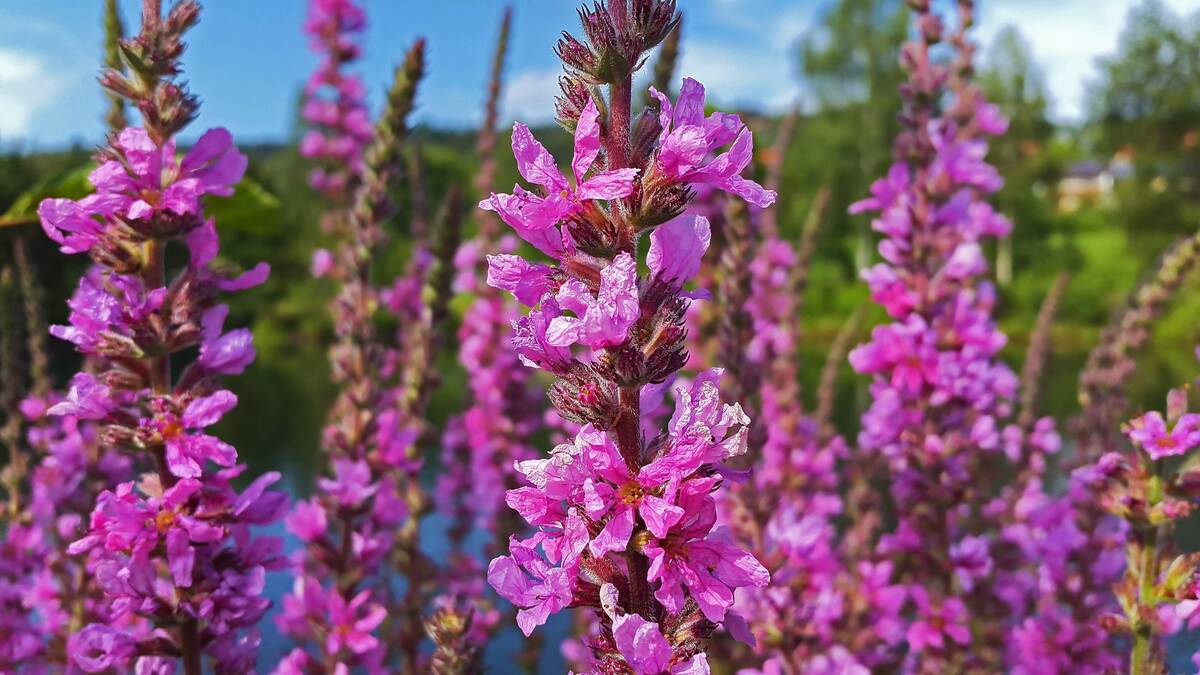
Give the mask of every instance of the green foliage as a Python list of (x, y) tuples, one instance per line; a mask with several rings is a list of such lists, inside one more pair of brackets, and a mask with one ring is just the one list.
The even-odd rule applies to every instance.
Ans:
[(76, 167), (54, 174), (43, 177), (27, 190), (15, 198), (9, 208), (0, 218), (0, 225), (19, 225), (37, 221), (37, 207), (43, 199), (50, 197), (78, 199), (87, 195), (92, 189), (87, 179), (92, 168), (91, 164)]

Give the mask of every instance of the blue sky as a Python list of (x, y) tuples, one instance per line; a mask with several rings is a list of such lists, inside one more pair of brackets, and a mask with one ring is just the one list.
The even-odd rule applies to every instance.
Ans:
[[(0, 146), (32, 148), (62, 147), (72, 142), (95, 143), (102, 132), (102, 100), (95, 82), (101, 42), (100, 0), (10, 0), (0, 5)], [(282, 140), (289, 135), (298, 88), (315, 61), (300, 31), (304, 0), (207, 0), (201, 24), (191, 34), (186, 66), (192, 88), (205, 101), (197, 128), (225, 125), (242, 141)], [(682, 71), (704, 82), (715, 99), (727, 105), (749, 103), (781, 110), (801, 95), (794, 54), (795, 42), (832, 0), (681, 0), (686, 16)], [(466, 126), (478, 120), (483, 85), (503, 0), (366, 0), (370, 23), (362, 71), (376, 103), (393, 65), (417, 35), (428, 37), (430, 70), (421, 97), (418, 120), (433, 124)], [(1027, 36), (1051, 86), (1056, 115), (1067, 120), (1078, 116), (1086, 80), (1092, 76), (1095, 57), (1113, 51), (1126, 10), (1138, 0), (982, 0), (978, 37), (985, 46), (1000, 27), (1013, 23)], [(542, 122), (550, 117), (558, 67), (551, 48), (559, 30), (576, 26), (572, 0), (518, 0), (503, 117)], [(140, 1), (122, 0), (127, 26), (134, 26)], [(1196, 7), (1196, 0), (1166, 0), (1178, 12)]]

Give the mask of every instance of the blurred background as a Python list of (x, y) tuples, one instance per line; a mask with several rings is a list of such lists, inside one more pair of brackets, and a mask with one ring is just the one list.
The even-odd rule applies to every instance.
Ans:
[[(1018, 368), (1039, 304), (1061, 270), (1072, 275), (1057, 323), (1043, 408), (1063, 421), (1077, 412), (1076, 377), (1100, 330), (1166, 246), (1200, 226), (1200, 4), (1193, 0), (985, 0), (979, 3), (980, 78), (987, 93), (1011, 118), (1010, 131), (993, 145), (992, 158), (1007, 181), (996, 205), (1016, 223), (1013, 238), (989, 252), (1000, 293), (999, 318), (1010, 339), (1005, 356)], [(187, 141), (211, 126), (227, 126), (250, 159), (249, 180), (235, 197), (214, 204), (227, 258), (241, 265), (268, 260), (275, 271), (267, 286), (235, 297), (231, 324), (252, 326), (260, 361), (233, 384), (243, 401), (220, 430), (256, 468), (281, 468), (298, 494), (306, 492), (316, 464), (317, 442), (331, 396), (324, 349), (331, 334), (324, 309), (333, 289), (308, 273), (312, 250), (325, 243), (317, 221), (324, 204), (305, 182), (311, 164), (298, 156), (300, 86), (316, 62), (300, 30), (306, 5), (300, 0), (209, 1), (184, 60), (192, 88), (204, 105)], [(818, 190), (830, 192), (805, 305), (806, 392), (811, 393), (829, 342), (867, 294), (856, 273), (876, 255), (868, 220), (845, 211), (888, 166), (898, 104), (898, 48), (907, 36), (907, 17), (898, 0), (686, 0), (680, 71), (706, 84), (712, 105), (742, 112), (757, 130), (758, 153), (768, 153), (779, 118), (797, 105), (803, 113), (784, 162), (779, 221), (795, 237)], [(91, 150), (103, 140), (105, 101), (95, 81), (102, 55), (101, 1), (14, 0), (0, 5), (0, 264), (17, 236), (29, 239), (43, 280), (48, 318), (57, 324), (86, 260), (60, 256), (40, 232), (32, 212), (41, 196), (81, 192)], [(431, 203), (455, 183), (469, 190), (477, 162), (472, 152), (502, 0), (365, 1), (370, 22), (361, 69), (375, 106), (406, 47), (420, 34), (429, 39), (429, 74), (421, 86), (414, 149), (423, 155)], [(550, 122), (558, 72), (552, 46), (560, 30), (575, 27), (574, 2), (533, 0), (516, 3), (501, 119), (524, 121), (560, 157), (570, 140)], [(1192, 348), (1200, 337), (1200, 294), (1191, 279), (1159, 324), (1131, 388), (1137, 407), (1159, 405), (1167, 387), (1191, 380), (1196, 370)], [(464, 390), (453, 343), (441, 355), (443, 379), (431, 412), (438, 422), (461, 408)], [(839, 387), (838, 425), (853, 436), (867, 383), (846, 368)], [(396, 195), (402, 211), (391, 227), (392, 246), (377, 273), (391, 279), (405, 259), (405, 195)], [(53, 344), (57, 382), (64, 382), (79, 362), (65, 343)], [(511, 154), (501, 149), (499, 186), (517, 180)], [(124, 25), (137, 26), (138, 2), (124, 2)]]

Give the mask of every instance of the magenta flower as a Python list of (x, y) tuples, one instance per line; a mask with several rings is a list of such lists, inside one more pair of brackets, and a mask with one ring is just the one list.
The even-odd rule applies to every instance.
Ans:
[(636, 261), (629, 254), (623, 253), (600, 272), (599, 292), (595, 295), (580, 279), (570, 279), (559, 288), (556, 298), (561, 309), (576, 313), (575, 317), (561, 315), (553, 318), (547, 326), (545, 335), (547, 344), (559, 347), (566, 347), (578, 343), (594, 349), (617, 345), (624, 341), (630, 328), (639, 316)]
[[(573, 590), (580, 557), (588, 541), (587, 525), (579, 515), (572, 513), (567, 515), (561, 528), (543, 530), (524, 540), (510, 539), (510, 555), (496, 558), (489, 565), (487, 575), (488, 581), (498, 594), (519, 608), (517, 619), (518, 625), (527, 637), (538, 626), (543, 624), (551, 614), (568, 606), (573, 600)], [(539, 554), (537, 549), (540, 545), (543, 553)]]
[(100, 382), (90, 373), (80, 372), (73, 376), (65, 400), (56, 403), (47, 410), (47, 414), (58, 416), (72, 416), (79, 419), (90, 420), (102, 420), (109, 416), (116, 408), (113, 392), (109, 387)]
[(333, 461), (334, 479), (324, 478), (318, 479), (318, 486), (335, 500), (339, 506), (346, 508), (355, 508), (374, 495), (378, 489), (377, 485), (373, 483), (371, 470), (366, 462), (340, 458)]
[(910, 185), (908, 164), (898, 162), (891, 166), (886, 176), (873, 182), (869, 189), (871, 196), (853, 203), (849, 208), (849, 213), (856, 214), (873, 211), (889, 211), (894, 206), (905, 201), (908, 197), (908, 192)]
[(544, 296), (539, 308), (514, 321), (513, 328), (512, 344), (521, 362), (529, 366), (543, 369), (555, 373), (566, 372), (573, 360), (569, 347), (551, 344), (547, 335), (550, 323), (561, 314), (558, 304), (551, 296)]
[(319, 539), (327, 532), (328, 526), (326, 512), (316, 499), (300, 501), (295, 504), (293, 511), (286, 516), (284, 521), (287, 529), (295, 535), (302, 541), (310, 543)]
[(724, 531), (711, 532), (716, 519), (715, 506), (709, 493), (716, 484), (716, 478), (691, 480), (680, 488), (679, 502), (687, 517), (664, 538), (647, 543), (643, 549), (650, 560), (648, 580), (660, 583), (653, 595), (669, 611), (681, 611), (684, 600), (683, 587), (687, 588), (707, 619), (718, 624), (722, 623), (734, 601), (733, 590), (742, 587), (764, 588), (770, 580), (770, 574), (753, 555), (726, 541), (727, 535)]
[[(674, 107), (667, 96), (651, 87), (651, 92), (660, 104), (659, 118), (661, 127), (658, 152), (655, 161), (655, 170), (670, 182), (712, 185), (717, 188), (736, 195), (762, 209), (774, 204), (777, 194), (741, 176), (753, 159), (753, 143), (751, 133), (736, 114), (715, 113), (705, 118), (704, 113), (705, 91), (703, 85), (691, 78), (684, 78), (679, 97)], [(712, 157), (714, 151), (731, 143), (729, 150)]]
[(107, 552), (131, 554), (135, 561), (145, 560), (158, 544), (165, 543), (170, 571), (176, 586), (187, 587), (191, 585), (195, 558), (191, 544), (220, 542), (225, 535), (224, 529), (188, 514), (185, 506), (201, 489), (201, 483), (192, 479), (184, 479), (164, 492), (158, 493), (159, 487), (152, 481), (141, 486), (149, 492), (144, 500), (134, 492), (134, 483), (122, 483), (115, 491), (102, 493), (92, 516), (91, 533), (71, 545), (68, 553), (79, 554), (100, 545)]
[(1170, 430), (1161, 413), (1154, 410), (1128, 422), (1125, 433), (1132, 441), (1148, 453), (1152, 459), (1158, 460), (1165, 457), (1184, 454), (1200, 444), (1200, 414), (1185, 413)]
[(513, 194), (494, 194), (479, 203), (479, 208), (495, 212), (523, 238), (548, 255), (559, 259), (566, 250), (561, 235), (554, 227), (565, 219), (582, 211), (586, 202), (592, 200), (611, 200), (626, 197), (633, 192), (637, 169), (627, 168), (599, 172), (588, 178), (584, 178), (598, 156), (601, 148), (599, 114), (594, 101), (589, 98), (576, 127), (572, 170), (575, 187), (558, 168), (553, 157), (534, 137), (526, 125), (518, 123), (513, 126), (512, 148), (520, 174), (527, 181), (541, 187), (543, 194), (539, 196), (516, 186)]
[(702, 216), (683, 215), (659, 226), (651, 233), (651, 243), (647, 256), (647, 264), (653, 276), (676, 290), (681, 289), (687, 281), (696, 275), (700, 268), (701, 261), (711, 242), (711, 229), (708, 219)]
[(636, 614), (618, 614), (613, 620), (613, 635), (617, 648), (637, 675), (661, 675), (665, 673), (672, 675), (708, 675), (710, 671), (706, 655), (701, 653), (683, 662), (672, 664), (673, 652), (669, 642), (660, 629), (659, 624), (651, 622)]
[(594, 477), (587, 478), (583, 485), (584, 503), (588, 516), (597, 523), (607, 515), (609, 519), (602, 530), (590, 541), (589, 548), (594, 556), (602, 556), (606, 553), (625, 550), (635, 525), (635, 511), (641, 517), (652, 534), (659, 538), (667, 537), (668, 532), (684, 515), (683, 510), (672, 503), (680, 473), (666, 457), (641, 468), (636, 476), (632, 475), (612, 439), (588, 425), (580, 432), (579, 437), (591, 439), (585, 446), (589, 455), (583, 460)]
[(947, 597), (939, 608), (931, 603), (927, 590), (920, 586), (910, 586), (909, 593), (917, 607), (918, 617), (908, 628), (907, 637), (910, 648), (917, 653), (931, 649), (940, 650), (945, 647), (945, 637), (961, 645), (970, 644), (970, 632), (967, 626), (967, 610), (961, 599), (954, 597)]
[(330, 654), (336, 654), (345, 648), (358, 655), (365, 654), (379, 646), (379, 640), (371, 633), (387, 618), (387, 610), (382, 606), (370, 602), (370, 591), (362, 591), (347, 602), (340, 593), (328, 593), (327, 604), (331, 629), (326, 640), (326, 651)]
[(314, 278), (322, 278), (328, 276), (333, 269), (335, 263), (332, 253), (326, 249), (316, 249), (313, 253), (311, 261), (310, 272)]
[(211, 373), (229, 375), (241, 374), (256, 357), (252, 333), (247, 328), (241, 328), (222, 334), (225, 319), (228, 314), (228, 306), (218, 305), (205, 312), (201, 320), (203, 338), (200, 347), (196, 365)]
[(510, 292), (520, 303), (531, 307), (536, 305), (552, 289), (551, 268), (547, 265), (532, 263), (517, 255), (505, 254), (487, 255), (488, 270), (487, 275), (487, 284), (492, 287)]
[(220, 390), (211, 395), (193, 400), (180, 416), (167, 410), (165, 404), (158, 406), (163, 409), (152, 419), (143, 421), (143, 427), (158, 433), (164, 439), (167, 463), (173, 475), (182, 478), (195, 478), (201, 475), (205, 460), (223, 467), (231, 467), (237, 462), (237, 452), (233, 447), (217, 438), (203, 433), (190, 433), (213, 425), (237, 405), (237, 397), (229, 390)]
[(688, 389), (681, 387), (676, 389), (676, 406), (668, 425), (672, 446), (678, 453), (674, 460), (680, 469), (687, 468), (693, 470), (701, 464), (717, 462), (744, 454), (747, 448), (749, 418), (738, 403), (724, 404), (720, 397), (719, 381), (724, 369), (712, 368), (697, 374)]
[(68, 302), (70, 310), (69, 325), (54, 325), (50, 327), (50, 334), (74, 344), (81, 351), (88, 354), (128, 355), (136, 354), (139, 349), (133, 327), (159, 310), (166, 296), (167, 288), (146, 289), (142, 280), (134, 276), (112, 274), (103, 279), (94, 271), (81, 278), (76, 291)]
[(76, 664), (86, 672), (99, 673), (108, 671), (136, 653), (135, 640), (127, 634), (110, 627), (99, 624), (91, 624), (70, 636), (68, 648)]
[(909, 316), (906, 322), (877, 326), (872, 332), (872, 341), (855, 348), (849, 355), (850, 364), (860, 373), (890, 373), (890, 385), (896, 389), (910, 395), (921, 393), (926, 384), (937, 382), (939, 377), (939, 354), (934, 343), (934, 336), (930, 334), (922, 317), (914, 314)]
[(229, 196), (247, 168), (247, 158), (235, 149), (229, 131), (218, 128), (207, 131), (180, 162), (177, 157), (173, 140), (157, 146), (142, 128), (127, 128), (120, 133), (111, 149), (115, 157), (104, 162), (88, 176), (97, 193), (77, 202), (63, 199), (47, 199), (38, 207), (43, 227), (49, 237), (60, 244), (64, 253), (81, 253), (95, 245), (102, 230), (93, 218), (118, 216), (125, 219), (148, 221), (162, 213), (195, 218), (202, 213), (201, 197), (206, 195)]

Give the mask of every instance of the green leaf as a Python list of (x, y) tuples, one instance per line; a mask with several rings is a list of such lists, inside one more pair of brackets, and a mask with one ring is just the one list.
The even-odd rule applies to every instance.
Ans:
[(37, 223), (37, 207), (43, 199), (53, 197), (79, 199), (90, 193), (93, 189), (87, 179), (94, 166), (89, 164), (44, 177), (17, 198), (7, 212), (0, 216), (0, 227), (30, 224)]
[(206, 213), (216, 219), (219, 230), (223, 232), (235, 231), (250, 232), (273, 229), (278, 225), (281, 215), (281, 207), (278, 199), (259, 183), (251, 179), (245, 179), (236, 185), (234, 194), (229, 197), (209, 197), (206, 201)]

